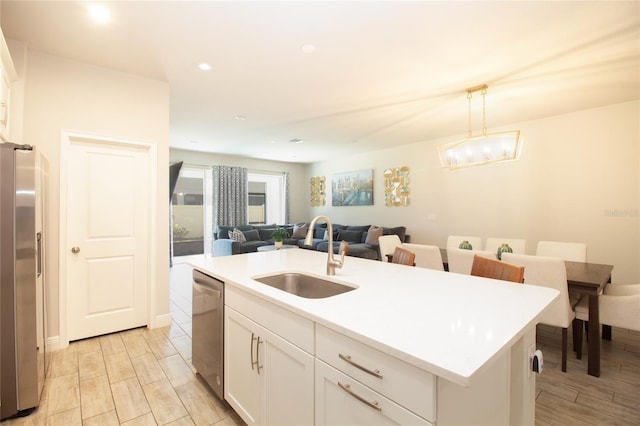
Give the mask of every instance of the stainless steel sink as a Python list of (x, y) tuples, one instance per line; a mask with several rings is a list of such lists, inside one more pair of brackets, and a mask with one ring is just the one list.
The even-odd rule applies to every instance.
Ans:
[(320, 298), (325, 298), (344, 293), (356, 289), (353, 287), (324, 279), (315, 276), (294, 272), (282, 273), (266, 276), (252, 278), (259, 282), (289, 293), (302, 297), (315, 299)]

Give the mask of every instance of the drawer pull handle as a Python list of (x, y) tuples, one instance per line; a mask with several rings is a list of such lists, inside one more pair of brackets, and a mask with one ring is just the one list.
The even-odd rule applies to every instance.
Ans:
[(382, 412), (382, 409), (377, 401), (372, 401), (374, 402), (369, 401), (352, 391), (349, 384), (343, 384), (339, 382), (338, 381), (338, 385), (345, 391), (358, 400), (366, 404), (371, 407), (380, 412)]
[(383, 376), (378, 369), (374, 370), (369, 369), (357, 363), (352, 360), (350, 355), (344, 355), (340, 353), (339, 356), (341, 359), (361, 370), (378, 378), (382, 379), (384, 377)]
[(251, 358), (251, 366), (252, 370), (254, 370), (257, 363), (257, 361), (254, 361), (254, 353), (253, 351), (254, 343), (257, 339), (252, 331), (251, 338), (250, 356)]
[(262, 366), (260, 365), (259, 354), (259, 347), (261, 342), (260, 337), (260, 336), (257, 337), (256, 350), (256, 364), (257, 374), (260, 374), (260, 370)]

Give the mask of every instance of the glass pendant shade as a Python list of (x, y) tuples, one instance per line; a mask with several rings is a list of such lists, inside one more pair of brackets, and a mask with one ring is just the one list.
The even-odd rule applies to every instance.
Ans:
[(440, 162), (443, 167), (455, 168), (472, 166), (496, 162), (510, 161), (517, 160), (519, 156), (521, 144), (520, 135), (520, 131), (510, 131), (512, 132), (497, 133), (482, 135), (438, 146)]

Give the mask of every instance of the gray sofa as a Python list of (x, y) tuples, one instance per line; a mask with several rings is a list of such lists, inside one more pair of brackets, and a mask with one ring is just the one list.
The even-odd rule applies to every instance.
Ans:
[[(219, 256), (255, 252), (261, 246), (275, 244), (270, 235), (278, 225), (242, 225), (240, 226), (219, 226), (214, 234), (213, 248), (214, 256)], [(348, 255), (357, 257), (380, 260), (379, 246), (375, 244), (367, 244), (366, 239), (370, 225), (358, 225), (360, 226), (333, 224), (333, 251), (337, 254), (341, 240), (349, 243)], [(279, 226), (285, 228), (290, 237), (284, 240), (284, 244), (295, 245), (301, 248), (327, 252), (329, 248), (328, 241), (325, 237), (327, 229), (326, 223), (315, 225), (312, 246), (304, 246), (304, 237), (293, 237), (294, 224), (283, 225)], [(383, 235), (395, 234), (399, 236), (401, 241), (408, 242), (408, 236), (404, 226), (390, 228), (383, 226)], [(245, 239), (243, 243), (231, 239), (231, 233), (235, 227), (242, 232)]]

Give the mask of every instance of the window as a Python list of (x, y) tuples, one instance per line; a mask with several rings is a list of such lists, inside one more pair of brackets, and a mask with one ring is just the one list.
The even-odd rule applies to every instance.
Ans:
[[(281, 224), (285, 224), (286, 218), (285, 174), (281, 173), (253, 172), (249, 171), (248, 175), (249, 185), (249, 223)], [(264, 215), (261, 217), (261, 210), (264, 210)], [(259, 219), (263, 219), (261, 223)]]
[(211, 220), (206, 220), (207, 214), (211, 216), (211, 174), (207, 175), (205, 169), (196, 167), (183, 166), (178, 179), (172, 200), (171, 212), (172, 226), (172, 244), (174, 256), (201, 254), (205, 253), (210, 246), (211, 234)]

